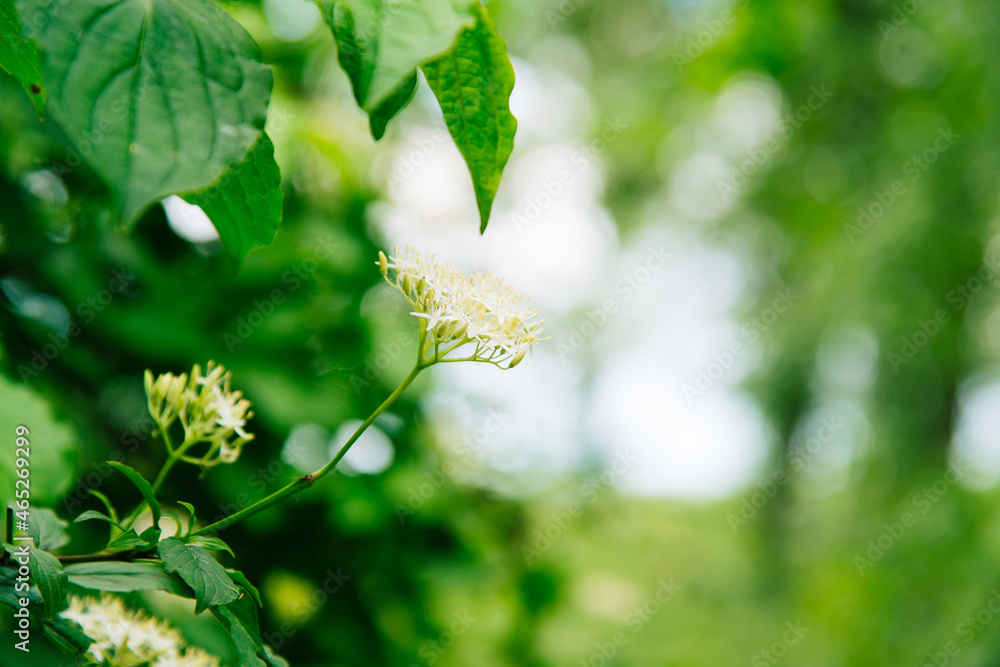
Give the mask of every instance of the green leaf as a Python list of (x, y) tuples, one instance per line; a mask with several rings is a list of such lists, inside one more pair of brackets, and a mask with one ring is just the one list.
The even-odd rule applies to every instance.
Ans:
[(240, 586), (248, 591), (255, 601), (258, 606), (262, 606), (261, 598), (257, 589), (253, 586), (242, 572), (232, 569), (227, 568), (226, 571), (233, 580), (235, 582)]
[(226, 551), (235, 558), (235, 555), (227, 544), (219, 538), (199, 535), (195, 535), (183, 541), (187, 544), (199, 546), (210, 551)]
[(412, 98), (417, 88), (417, 77), (415, 71), (413, 75), (400, 86), (396, 92), (387, 97), (377, 108), (369, 112), (369, 118), (370, 128), (373, 136), (377, 141), (383, 137), (388, 123), (399, 111), (407, 105)]
[(66, 620), (57, 617), (50, 620), (45, 621), (43, 625), (43, 631), (49, 638), (72, 654), (80, 656), (86, 653), (93, 640), (79, 629), (75, 624)]
[(187, 526), (187, 533), (191, 533), (196, 525), (196, 512), (195, 508), (192, 504), (182, 501), (178, 501), (178, 505), (179, 504), (189, 511), (189, 516)]
[(262, 660), (260, 656), (265, 656), (263, 644), (261, 640), (256, 608), (250, 595), (242, 595), (238, 600), (232, 603), (214, 607), (210, 610), (233, 640), (241, 667), (268, 667), (269, 661)]
[(36, 15), (46, 18), (32, 34), (44, 52), (43, 73), (49, 87), (48, 108), (76, 149), (114, 190), (122, 223), (128, 227), (152, 204), (171, 194), (195, 192), (208, 187), (233, 165), (240, 163), (262, 132), (272, 84), (272, 71), (261, 63), (259, 49), (242, 27), (211, 0), (20, 0), (21, 16)]
[(52, 551), (70, 542), (67, 530), (69, 523), (58, 517), (52, 510), (41, 508), (32, 508), (29, 513), (28, 524), (29, 524), (28, 533), (32, 538), (36, 547), (46, 551)]
[(22, 34), (21, 25), (14, 2), (14, 0), (0, 0), (0, 67), (16, 78), (31, 98), (39, 117), (43, 116), (46, 91), (42, 77), (40, 59), (37, 45)]
[(396, 114), (409, 99), (412, 89), (409, 85), (418, 66), (448, 51), (461, 30), (473, 24), (475, 18), (473, 7), (479, 5), (478, 0), (317, 0), (322, 15), (332, 31), (338, 47), (338, 60), (350, 79), (357, 103), (371, 116), (373, 135), (380, 138), (389, 119)]
[(422, 68), (429, 84), (440, 104), (449, 130), (470, 170), (480, 213), (481, 233), (485, 231), (502, 172), (512, 150), (517, 123), (509, 108), (509, 99), (514, 83), (514, 71), (506, 52), (506, 47), (486, 10), (477, 4), (478, 19), (475, 26), (463, 32), (452, 51)]
[(66, 565), (64, 569), (70, 584), (86, 589), (116, 592), (132, 592), (140, 590), (159, 590), (189, 597), (186, 587), (165, 572), (163, 567), (160, 563), (141, 562), (103, 561)]
[(74, 519), (74, 523), (78, 523), (90, 520), (98, 520), (106, 522), (120, 529), (122, 528), (117, 521), (95, 510), (87, 510)]
[(161, 515), (161, 509), (159, 504), (154, 495), (151, 485), (136, 471), (130, 467), (120, 463), (112, 461), (107, 461), (107, 463), (127, 477), (136, 486), (151, 509), (154, 526), (158, 525)]
[(31, 581), (36, 585), (44, 603), (44, 614), (46, 618), (52, 618), (66, 606), (67, 583), (67, 576), (63, 570), (57, 558), (48, 552), (32, 547), (30, 549), (29, 569)]
[(187, 202), (201, 207), (215, 227), (235, 269), (239, 267), (241, 260), (254, 248), (269, 244), (273, 239), (281, 222), (283, 197), (280, 187), (280, 170), (274, 159), (274, 147), (267, 133), (262, 133), (259, 139), (243, 161), (226, 173), (218, 183), (202, 192), (183, 196)]
[(27, 591), (18, 591), (17, 588), (18, 583), (16, 579), (19, 576), (17, 570), (9, 567), (0, 566), (0, 601), (15, 609), (20, 608), (19, 598), (25, 598), (29, 599), (30, 603), (39, 604), (43, 602), (36, 589), (30, 589)]
[(148, 530), (143, 532), (141, 536), (136, 534), (134, 530), (130, 528), (110, 541), (104, 551), (112, 553), (116, 553), (138, 549), (147, 549), (156, 544), (159, 536), (159, 530), (151, 534)]
[(158, 545), (158, 553), (167, 572), (177, 572), (181, 577), (194, 591), (196, 602), (196, 614), (207, 608), (232, 602), (239, 597), (239, 591), (222, 566), (206, 551), (201, 547), (185, 544), (175, 537), (163, 539)]
[(94, 489), (89, 489), (89, 493), (100, 501), (104, 505), (108, 512), (108, 516), (116, 523), (119, 521), (118, 515), (113, 505), (108, 497), (101, 492)]

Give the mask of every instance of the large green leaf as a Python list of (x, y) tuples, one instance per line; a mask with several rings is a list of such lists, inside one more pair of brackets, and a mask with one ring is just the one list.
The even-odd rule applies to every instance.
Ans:
[(35, 546), (46, 551), (52, 551), (70, 542), (67, 530), (69, 524), (57, 516), (53, 511), (43, 508), (32, 508), (29, 513), (28, 524), (28, 533), (33, 539)]
[(163, 566), (158, 563), (110, 561), (68, 564), (63, 568), (70, 584), (88, 589), (115, 592), (132, 592), (140, 590), (159, 590), (182, 595), (190, 595), (183, 585), (165, 572)]
[(231, 637), (235, 646), (241, 667), (266, 667), (271, 661), (267, 659), (262, 642), (254, 599), (244, 591), (239, 599), (231, 603), (214, 607), (210, 610)]
[(49, 553), (32, 547), (30, 550), (29, 569), (31, 580), (37, 588), (44, 602), (44, 614), (46, 618), (51, 618), (66, 606), (67, 582), (67, 577), (56, 557)]
[(415, 69), (420, 65), (448, 51), (461, 31), (475, 21), (473, 8), (478, 6), (478, 0), (317, 0), (323, 16), (333, 33), (338, 47), (339, 62), (350, 78), (357, 103), (371, 116), (373, 135), (380, 138), (388, 121), (408, 102), (415, 86)]
[(53, 641), (64, 648), (67, 652), (78, 656), (86, 653), (93, 640), (79, 629), (74, 623), (57, 617), (44, 622), (43, 629), (44, 633)]
[(441, 106), (448, 128), (467, 164), (471, 174), (480, 213), (481, 233), (485, 230), (503, 169), (512, 151), (517, 122), (509, 108), (509, 99), (514, 83), (514, 72), (503, 40), (498, 34), (488, 13), (477, 3), (477, 23), (461, 34), (454, 48), (444, 56), (422, 67), (426, 77)]
[(13, 0), (0, 0), (0, 67), (18, 79), (31, 98), (40, 117), (42, 116), (46, 94), (41, 71), (40, 60), (37, 45), (31, 40), (23, 36), (20, 21)]
[(217, 184), (202, 192), (185, 196), (185, 200), (200, 207), (210, 219), (218, 232), (233, 265), (237, 268), (244, 257), (256, 247), (269, 244), (273, 239), (281, 222), (283, 197), (280, 187), (280, 172), (274, 157), (274, 147), (267, 133), (262, 133), (259, 139), (243, 161), (225, 174)]
[(163, 540), (158, 544), (157, 550), (167, 572), (176, 572), (194, 590), (196, 602), (196, 613), (200, 613), (203, 609), (232, 602), (240, 596), (239, 590), (222, 566), (204, 548), (185, 544), (176, 538), (171, 537)]
[(232, 166), (241, 162), (262, 131), (272, 83), (272, 72), (260, 62), (259, 49), (239, 24), (211, 0), (19, 0), (21, 16), (38, 16), (36, 39), (44, 52), (43, 71), (49, 91), (48, 107), (78, 151), (109, 184), (117, 196), (122, 223), (130, 224), (151, 204), (168, 195), (198, 191), (208, 187)]
[(154, 527), (158, 525), (161, 515), (161, 508), (148, 481), (140, 474), (130, 467), (115, 461), (107, 461), (106, 463), (125, 475), (137, 488), (150, 508), (152, 515), (152, 522)]

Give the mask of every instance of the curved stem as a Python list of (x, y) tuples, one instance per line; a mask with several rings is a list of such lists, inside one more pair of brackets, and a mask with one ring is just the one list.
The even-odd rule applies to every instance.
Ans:
[(226, 518), (194, 531), (193, 535), (216, 533), (238, 522), (286, 499), (308, 488), (319, 479), (331, 472), (368, 427), (399, 397), (427, 365), (419, 361), (412, 370), (387, 399), (368, 417), (328, 463), (314, 472), (298, 478), (277, 491)]

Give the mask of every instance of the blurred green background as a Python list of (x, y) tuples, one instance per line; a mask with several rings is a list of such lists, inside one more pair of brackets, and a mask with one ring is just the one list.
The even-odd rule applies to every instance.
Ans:
[[(52, 123), (38, 124), (29, 100), (9, 77), (0, 77), (0, 433), (11, 453), (0, 456), (0, 475), (10, 478), (14, 423), (34, 430), (34, 500), (69, 518), (99, 506), (84, 490), (98, 486), (124, 505), (134, 491), (100, 464), (116, 452), (149, 476), (163, 459), (144, 408), (142, 370), (182, 372), (214, 358), (254, 403), (253, 440), (237, 463), (208, 473), (179, 468), (165, 488), (167, 496), (195, 503), (209, 519), (235, 511), (320, 463), (408, 372), (416, 344), (414, 323), (374, 266), (377, 250), (408, 242), (465, 268), (490, 269), (533, 297), (552, 335), (517, 369), (443, 367), (430, 370), (352, 451), (343, 474), (224, 533), (263, 597), (262, 635), (291, 665), (811, 665), (1000, 665), (1000, 515), (995, 508), (1000, 467), (1000, 302), (995, 289), (1000, 263), (1000, 69), (992, 53), (1000, 39), (1000, 6), (992, 2), (873, 1), (499, 0), (490, 5), (518, 72), (512, 107), (521, 125), (488, 232), (479, 239), (469, 178), (425, 89), (376, 145), (339, 69), (330, 35), (304, 0), (228, 3), (276, 69), (269, 125), (284, 177), (285, 220), (273, 244), (251, 254), (235, 275), (209, 232), (155, 209), (129, 235), (114, 232), (108, 192), (87, 167), (77, 165)], [(191, 641), (231, 660), (223, 633), (166, 595), (131, 599), (176, 622)], [(75, 527), (69, 553), (99, 548), (103, 533), (92, 523)], [(38, 638), (30, 665), (66, 664)], [(7, 639), (0, 643), (0, 664), (23, 664)]]

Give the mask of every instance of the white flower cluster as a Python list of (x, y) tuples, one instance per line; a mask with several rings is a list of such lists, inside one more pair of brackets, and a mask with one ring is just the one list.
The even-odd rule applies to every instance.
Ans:
[(385, 279), (405, 296), (415, 310), (412, 314), (423, 320), (422, 330), (427, 336), (425, 343), (430, 358), (425, 360), (430, 363), (443, 360), (456, 361), (460, 359), (444, 359), (444, 355), (468, 343), (476, 345), (470, 360), (488, 362), (503, 368), (511, 368), (521, 361), (532, 344), (539, 340), (542, 330), (537, 311), (529, 307), (525, 297), (512, 289), (500, 279), (488, 273), (469, 274), (458, 270), (448, 263), (437, 260), (435, 256), (418, 253), (409, 247), (402, 249), (396, 247), (391, 258), (379, 251), (379, 267)]
[(128, 610), (119, 598), (105, 594), (101, 598), (70, 596), (68, 608), (60, 613), (61, 617), (78, 624), (83, 632), (93, 640), (85, 657), (94, 662), (105, 667), (136, 667), (143, 664), (152, 667), (219, 667), (220, 663), (218, 658), (196, 647), (187, 646), (180, 632), (164, 621), (149, 617), (140, 611)]
[(194, 366), (190, 375), (166, 373), (154, 378), (150, 370), (145, 372), (145, 385), (150, 412), (162, 432), (166, 431), (174, 421), (179, 419), (184, 429), (185, 437), (183, 447), (187, 448), (198, 442), (209, 442), (209, 450), (197, 460), (187, 456), (185, 460), (205, 466), (236, 461), (242, 450), (242, 446), (255, 437), (245, 430), (247, 420), (253, 416), (250, 401), (242, 397), (242, 392), (231, 390), (231, 373), (211, 360), (203, 373), (199, 364)]

